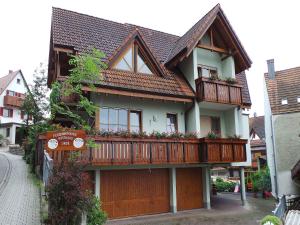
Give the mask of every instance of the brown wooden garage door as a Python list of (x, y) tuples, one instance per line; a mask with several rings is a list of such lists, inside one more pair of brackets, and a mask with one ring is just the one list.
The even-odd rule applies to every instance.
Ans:
[(105, 171), (101, 171), (100, 180), (100, 194), (102, 202), (102, 209), (108, 213), (109, 218), (116, 218), (140, 215), (168, 212), (170, 207), (169, 194), (169, 173), (167, 169), (153, 169), (151, 170), (147, 169), (145, 170), (125, 170)]
[(198, 208), (202, 208), (203, 206), (202, 182), (202, 172), (201, 168), (180, 168), (176, 169), (176, 178), (177, 200), (177, 209), (178, 211), (182, 210), (186, 210)]

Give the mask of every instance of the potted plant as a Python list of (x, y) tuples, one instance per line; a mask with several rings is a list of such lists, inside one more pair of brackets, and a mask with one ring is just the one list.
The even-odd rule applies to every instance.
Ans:
[(256, 180), (252, 180), (252, 185), (253, 197), (256, 198), (257, 198), (257, 194), (259, 191), (258, 181)]
[(215, 139), (219, 138), (219, 135), (216, 134), (212, 131), (211, 131), (207, 134), (206, 138), (213, 139)]
[(236, 84), (237, 82), (238, 81), (234, 78), (229, 77), (225, 79), (225, 83), (226, 82), (229, 84)]

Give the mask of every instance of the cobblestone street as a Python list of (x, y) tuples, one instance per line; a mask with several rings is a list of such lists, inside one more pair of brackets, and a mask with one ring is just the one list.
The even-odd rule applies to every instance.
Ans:
[(21, 156), (13, 155), (7, 152), (2, 148), (0, 148), (0, 225), (36, 225), (40, 224), (40, 210), (39, 189), (34, 183), (32, 178), (28, 171), (28, 168)]

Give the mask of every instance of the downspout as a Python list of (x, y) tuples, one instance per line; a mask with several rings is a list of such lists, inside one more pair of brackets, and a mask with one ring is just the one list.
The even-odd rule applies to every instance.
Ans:
[(273, 124), (273, 120), (272, 113), (270, 117), (270, 118), (272, 134), (272, 145), (273, 153), (272, 151), (273, 156), (275, 176), (274, 177), (275, 185), (275, 189), (276, 199), (278, 199), (278, 180), (277, 167), (276, 160), (277, 162), (276, 158), (275, 143), (275, 133)]

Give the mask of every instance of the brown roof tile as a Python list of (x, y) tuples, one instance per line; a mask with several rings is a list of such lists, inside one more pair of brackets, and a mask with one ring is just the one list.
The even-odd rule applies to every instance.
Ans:
[(9, 71), (9, 74), (5, 76), (0, 78), (0, 96), (2, 93), (7, 87), (10, 83), (20, 71), (21, 70), (16, 70), (18, 71)]
[[(192, 35), (187, 34), (182, 37), (134, 25), (130, 24), (123, 24), (58, 8), (53, 8), (52, 18), (51, 37), (52, 41), (55, 46), (62, 46), (70, 48), (80, 52), (85, 51), (90, 47), (94, 47), (104, 52), (106, 55), (105, 61), (108, 62), (125, 43), (129, 36), (137, 30), (151, 53), (164, 72), (164, 76), (151, 76), (135, 74), (130, 72), (118, 71), (113, 70), (105, 72), (104, 81), (103, 85), (113, 88), (114, 87), (153, 92), (159, 94), (173, 95), (185, 97), (194, 97), (194, 92), (188, 83), (183, 77), (181, 73), (175, 69), (171, 70), (165, 66), (165, 63), (173, 52), (185, 45), (191, 45), (186, 41), (199, 34), (199, 27), (204, 26), (208, 17), (212, 19), (214, 14), (221, 9), (218, 4), (214, 9), (194, 26)], [(243, 84), (243, 99), (249, 106), (251, 102), (245, 74), (242, 73), (236, 77), (240, 83)]]
[(265, 137), (265, 131), (264, 120), (264, 116), (256, 116), (258, 117), (253, 117), (249, 118), (249, 131), (252, 132), (254, 131), (258, 136), (260, 139), (264, 139)]
[[(297, 98), (300, 97), (300, 67), (292, 68), (275, 72), (275, 79), (271, 79), (268, 75), (268, 73), (265, 74), (265, 78), (271, 109), (273, 114), (278, 114), (296, 112), (300, 112), (300, 103), (297, 102)], [(286, 98), (288, 101), (288, 105), (281, 105), (281, 100)]]

